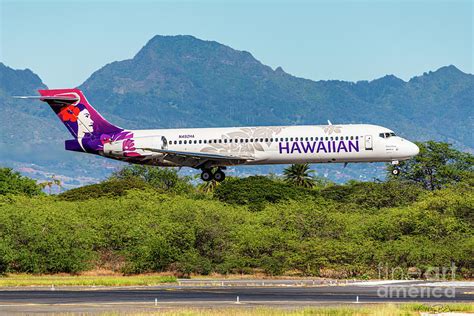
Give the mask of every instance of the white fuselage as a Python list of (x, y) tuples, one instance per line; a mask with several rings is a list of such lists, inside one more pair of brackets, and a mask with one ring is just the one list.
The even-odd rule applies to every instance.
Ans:
[[(380, 126), (359, 124), (348, 125), (275, 126), (215, 128), (167, 129), (149, 130), (132, 130), (134, 144), (142, 156), (149, 158), (141, 163), (165, 166), (175, 166), (180, 164), (166, 160), (166, 155), (146, 150), (146, 148), (159, 148), (179, 152), (201, 153), (237, 156), (249, 158), (244, 164), (250, 165), (269, 164), (320, 163), (383, 162), (393, 162), (409, 159), (420, 151), (415, 144), (394, 134), (391, 130)], [(117, 151), (104, 152), (104, 155), (120, 159), (119, 145)], [(233, 164), (229, 163), (218, 163), (222, 166)]]

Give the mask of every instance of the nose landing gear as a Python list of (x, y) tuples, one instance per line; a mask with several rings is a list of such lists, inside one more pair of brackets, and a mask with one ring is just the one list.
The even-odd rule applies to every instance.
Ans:
[(398, 176), (400, 173), (401, 172), (399, 166), (398, 168), (399, 161), (392, 161), (392, 165), (394, 165), (394, 167), (391, 172), (393, 176)]
[(221, 168), (216, 168), (218, 169), (213, 172), (211, 169), (203, 169), (201, 174), (201, 178), (202, 180), (207, 182), (213, 180), (217, 181), (218, 182), (222, 182), (225, 178), (225, 174), (222, 170)]

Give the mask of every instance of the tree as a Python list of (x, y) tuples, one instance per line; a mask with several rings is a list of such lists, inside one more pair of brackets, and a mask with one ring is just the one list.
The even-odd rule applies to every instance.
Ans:
[(285, 181), (294, 185), (307, 188), (312, 188), (315, 184), (315, 180), (312, 174), (315, 170), (311, 170), (308, 163), (303, 164), (293, 164), (288, 167), (284, 170)]
[(0, 168), (0, 195), (11, 194), (18, 194), (30, 196), (38, 195), (42, 194), (41, 188), (36, 182), (36, 181), (27, 177), (23, 176), (18, 172), (13, 171), (11, 168)]
[(111, 178), (125, 180), (123, 179), (137, 178), (142, 180), (154, 187), (158, 189), (178, 191), (188, 191), (191, 186), (189, 177), (181, 177), (178, 173), (178, 169), (166, 168), (161, 168), (143, 165), (129, 165), (114, 173)]
[(461, 152), (452, 148), (450, 144), (441, 142), (430, 141), (423, 143), (417, 143), (420, 149), (420, 153), (416, 156), (406, 161), (402, 161), (399, 165), (401, 175), (395, 176), (390, 172), (396, 167), (390, 164), (387, 169), (389, 178), (393, 179), (414, 181), (421, 184), (425, 189), (432, 190), (440, 189), (449, 184), (453, 184), (466, 179), (471, 178), (474, 171), (474, 156), (468, 153)]

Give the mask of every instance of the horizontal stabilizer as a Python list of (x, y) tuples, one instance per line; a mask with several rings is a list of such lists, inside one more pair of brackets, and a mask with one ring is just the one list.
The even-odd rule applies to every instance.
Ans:
[(71, 104), (76, 102), (79, 101), (79, 98), (71, 96), (13, 96), (13, 98), (22, 99), (38, 99), (38, 100), (47, 102), (63, 104)]

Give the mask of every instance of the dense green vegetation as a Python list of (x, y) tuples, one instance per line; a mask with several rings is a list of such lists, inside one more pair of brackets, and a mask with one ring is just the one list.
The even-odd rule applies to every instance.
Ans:
[[(312, 188), (276, 177), (229, 178), (218, 186), (207, 187), (191, 185), (191, 179), (180, 177), (176, 170), (129, 166), (104, 182), (71, 190), (56, 196), (32, 195), (22, 190), (4, 191), (0, 197), (0, 271), (43, 273), (66, 272), (75, 273), (89, 269), (104, 268), (131, 274), (152, 271), (173, 271), (182, 275), (193, 273), (251, 273), (262, 271), (271, 275), (290, 274), (335, 277), (376, 277), (380, 266), (390, 269), (399, 266), (398, 273), (416, 267), (423, 272), (432, 267), (449, 267), (455, 263), (458, 276), (472, 277), (474, 269), (474, 192), (472, 184), (473, 168), (472, 164), (454, 169), (464, 174), (455, 181), (445, 181), (444, 176), (439, 176), (439, 184), (433, 190), (408, 175), (383, 182), (350, 182), (344, 185), (329, 184), (309, 175), (305, 178), (316, 185)], [(426, 158), (411, 167), (432, 163), (439, 158)], [(449, 160), (453, 167), (457, 165), (458, 157)], [(435, 149), (427, 144), (426, 152), (430, 153)], [(11, 177), (3, 177), (1, 182), (10, 181)], [(471, 155), (463, 154), (462, 158), (472, 159)]]

